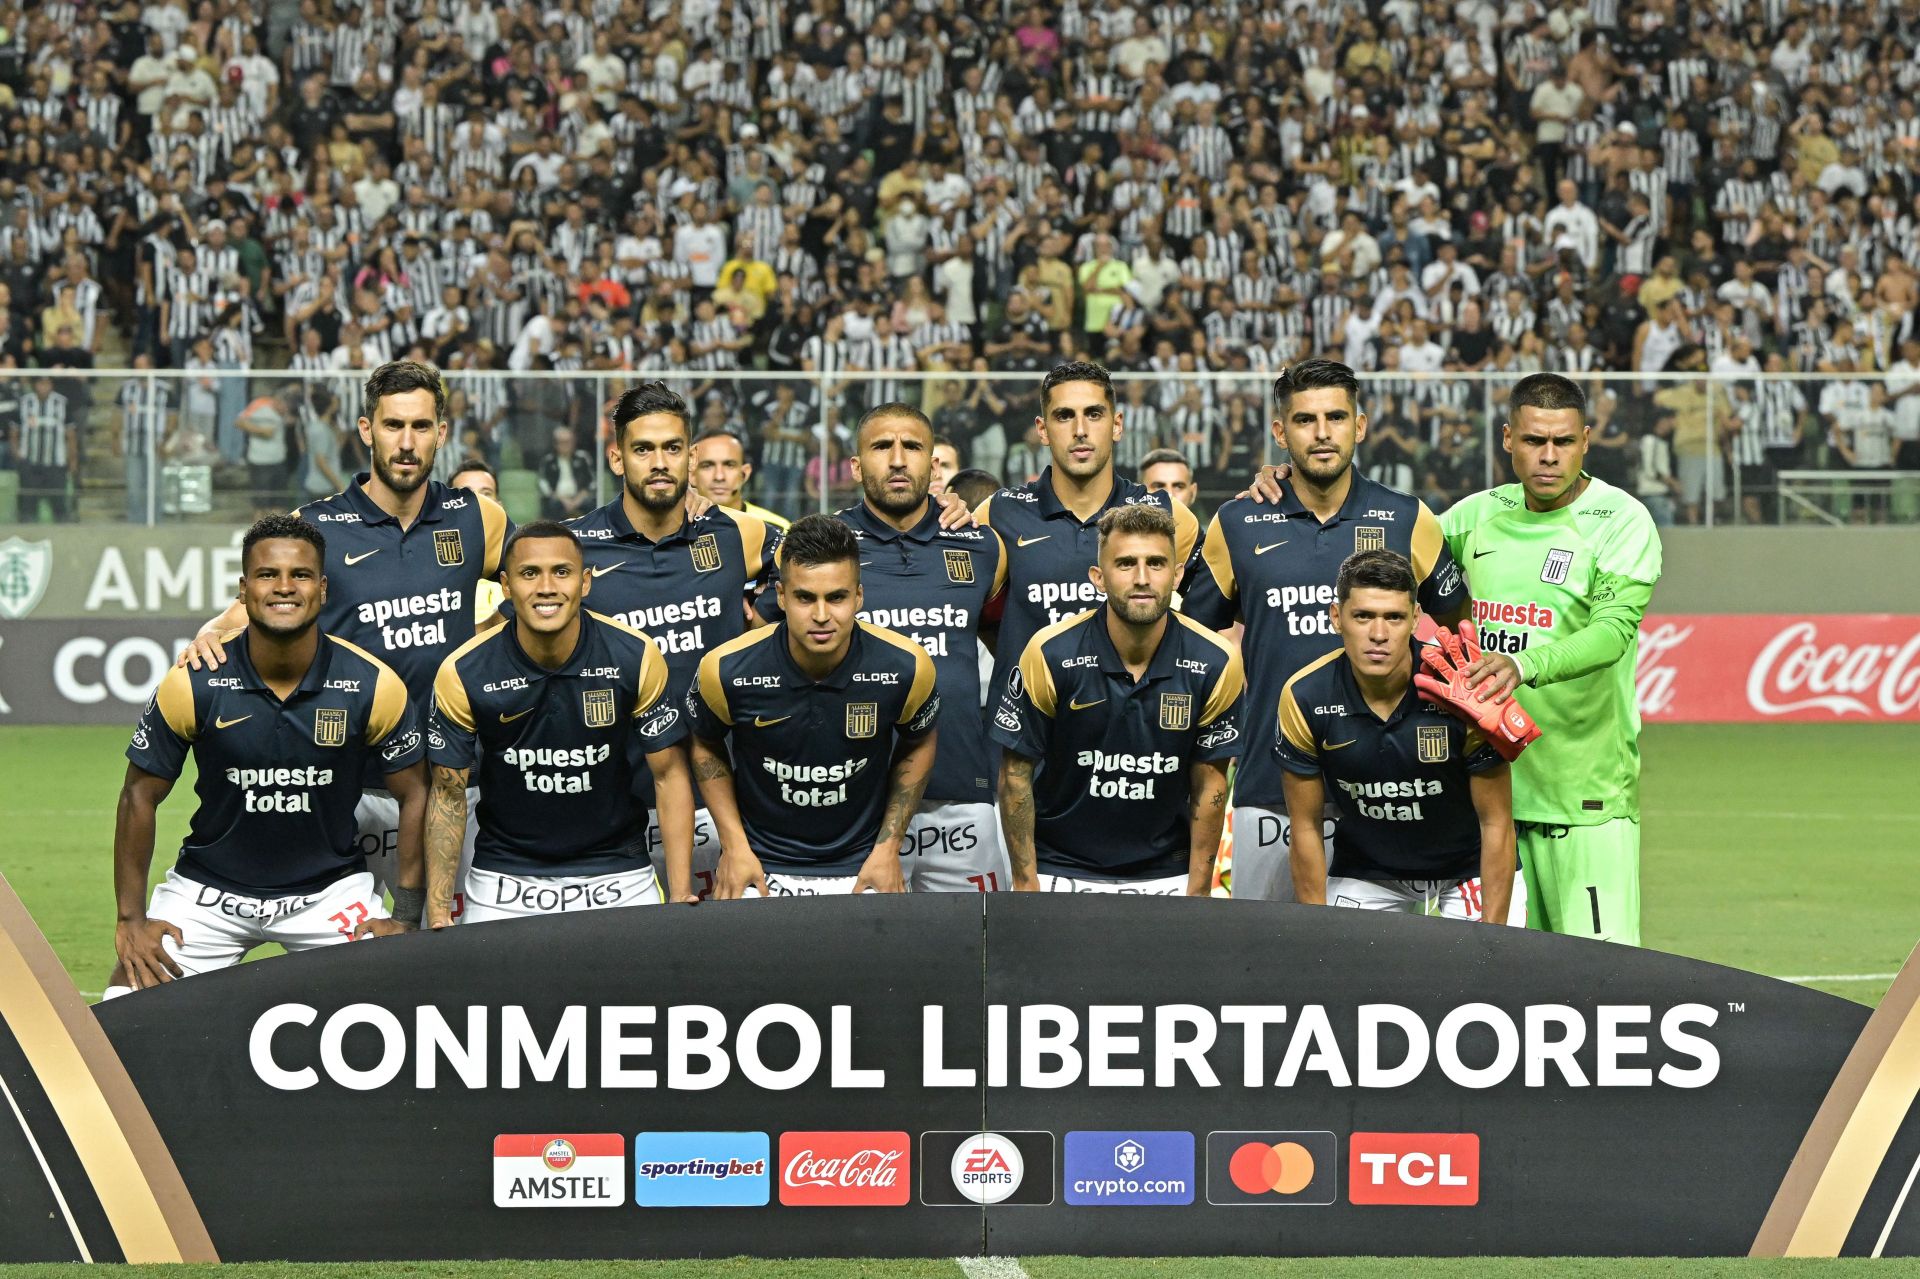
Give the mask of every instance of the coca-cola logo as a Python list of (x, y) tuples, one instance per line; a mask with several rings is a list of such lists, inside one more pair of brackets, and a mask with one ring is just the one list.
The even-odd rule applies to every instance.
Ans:
[(1901, 717), (1920, 709), (1920, 631), (1910, 635), (1901, 643), (1821, 644), (1815, 621), (1801, 620), (1786, 627), (1764, 646), (1752, 665), (1745, 686), (1750, 707), (1763, 715), (1776, 716), (1821, 709), (1842, 717), (1850, 715)]
[(783, 1204), (806, 1206), (894, 1206), (906, 1204), (909, 1196), (908, 1157), (910, 1139), (905, 1132), (786, 1132), (780, 1138), (781, 1181), (780, 1200)]
[(1642, 716), (1660, 716), (1672, 708), (1676, 696), (1677, 667), (1666, 660), (1694, 633), (1694, 627), (1662, 622), (1650, 631), (1642, 629), (1635, 673), (1636, 701)]

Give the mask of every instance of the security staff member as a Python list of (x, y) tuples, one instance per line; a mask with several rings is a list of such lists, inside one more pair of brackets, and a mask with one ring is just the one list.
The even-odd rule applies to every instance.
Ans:
[[(374, 767), (400, 802), (400, 884), (395, 891), (397, 917), (418, 919), (421, 895), (420, 839), (427, 797), (422, 737), (400, 678), (376, 657), (317, 628), (326, 594), (324, 538), (313, 525), (283, 514), (255, 522), (243, 539), (240, 596), (248, 624), (221, 637), (229, 659), (226, 670), (173, 668), (163, 679), (131, 739), (114, 840), (117, 966), (107, 996), (237, 964), (249, 949), (273, 941), (295, 952), (402, 929), (389, 921), (355, 840), (354, 814), (364, 768)], [(177, 861), (146, 901), (157, 808), (169, 793), (190, 751), (196, 759), (198, 804)]]
[(1110, 511), (1099, 520), (1099, 561), (1090, 574), (1106, 603), (1039, 632), (1021, 655), (1018, 671), (995, 711), (990, 737), (1004, 748), (1000, 782), (1003, 820), (1016, 889), (1207, 896), (1225, 815), (1228, 762), (1237, 750), (1244, 678), (1239, 654), (1213, 632), (1169, 612), (1178, 569), (1174, 520), (1154, 506), (1127, 506)]
[[(1368, 479), (1353, 464), (1355, 449), (1367, 434), (1367, 418), (1358, 405), (1358, 381), (1346, 364), (1309, 359), (1284, 371), (1274, 382), (1275, 440), (1290, 453), (1291, 473), (1276, 504), (1245, 497), (1223, 503), (1210, 523), (1183, 592), (1182, 612), (1214, 630), (1245, 622), (1242, 650), (1250, 675), (1249, 701), (1259, 719), (1249, 721), (1234, 782), (1232, 893), (1238, 898), (1290, 900), (1289, 829), (1280, 768), (1270, 749), (1274, 731), (1270, 716), (1285, 680), (1338, 643), (1327, 618), (1341, 562), (1355, 552), (1384, 547), (1411, 559), (1420, 605), (1441, 624), (1450, 625), (1468, 613), (1468, 592), (1442, 536), (1440, 523), (1419, 499)], [(1327, 847), (1338, 845), (1331, 822), (1321, 830)]]
[(631, 773), (640, 754), (654, 779), (673, 899), (693, 901), (689, 881), (693, 799), (684, 750), (685, 718), (667, 694), (667, 667), (655, 643), (638, 631), (581, 607), (591, 588), (576, 536), (558, 522), (538, 521), (520, 528), (506, 546), (504, 581), (515, 617), (463, 646), (441, 666), (427, 735), (434, 795), (427, 823), (428, 923), (437, 929), (451, 923), (470, 772), (477, 764), (481, 799), (463, 923), (653, 903), (662, 899), (645, 843), (646, 814), (634, 797)]
[[(836, 514), (858, 541), (863, 602), (858, 620), (904, 633), (932, 656), (941, 706), (937, 759), (922, 802), (910, 823), (902, 856), (911, 863), (913, 891), (1002, 891), (1012, 885), (993, 800), (994, 768), (981, 714), (981, 618), (1005, 582), (1005, 548), (996, 532), (980, 528), (943, 529), (929, 495), (936, 447), (930, 422), (918, 409), (903, 403), (886, 403), (869, 410), (857, 424), (854, 466), (865, 500)], [(779, 617), (775, 590), (770, 586), (759, 595), (759, 609), (770, 619)]]
[[(437, 370), (418, 362), (402, 360), (379, 365), (365, 382), (366, 415), (357, 422), (361, 440), (370, 450), (372, 468), (339, 494), (305, 505), (295, 512), (328, 534), (327, 599), (319, 620), (322, 632), (350, 640), (395, 668), (424, 715), (441, 662), (475, 634), (474, 605), (482, 580), (498, 577), (502, 547), (510, 526), (504, 510), (490, 499), (431, 480), (436, 452), (446, 443), (446, 390)], [(364, 779), (366, 791), (357, 814), (359, 840), (379, 883), (393, 885), (398, 803), (374, 772)], [(181, 659), (196, 668), (225, 662), (220, 636), (246, 623), (240, 603), (206, 625)]]
[[(1343, 645), (1291, 677), (1280, 696), (1277, 753), (1294, 827), (1291, 867), (1298, 902), (1507, 922), (1516, 868), (1510, 769), (1479, 732), (1420, 696), (1413, 684), (1413, 632), (1418, 613), (1414, 570), (1404, 556), (1376, 549), (1353, 555), (1341, 566), (1329, 615)], [(1329, 867), (1315, 818), (1330, 797), (1339, 816), (1341, 837)]]
[(816, 514), (795, 522), (781, 546), (782, 576), (776, 592), (783, 620), (723, 645), (702, 659), (690, 702), (695, 776), (722, 840), (716, 898), (907, 890), (901, 847), (932, 770), (940, 709), (933, 661), (925, 649), (900, 633), (861, 622), (860, 546), (846, 523)]
[(1175, 524), (1176, 569), (1183, 567), (1199, 533), (1195, 516), (1164, 493), (1149, 493), (1141, 484), (1115, 474), (1112, 452), (1125, 427), (1105, 368), (1095, 362), (1073, 361), (1054, 367), (1043, 380), (1041, 413), (1035, 421), (1053, 461), (1033, 482), (999, 491), (980, 505), (975, 519), (1002, 535), (1009, 555), (1007, 589), (995, 646), (997, 658), (990, 694), (997, 699), (1020, 660), (1028, 641), (1042, 629), (1100, 603), (1103, 597), (1089, 571), (1098, 557), (1097, 521), (1108, 511), (1129, 504), (1155, 505), (1171, 514)]
[[(749, 628), (748, 597), (768, 573), (781, 530), (743, 511), (716, 505), (697, 517), (688, 516), (690, 414), (685, 401), (657, 380), (626, 391), (615, 404), (607, 459), (623, 486), (617, 499), (566, 522), (579, 539), (595, 583), (594, 610), (647, 634), (664, 654), (668, 670), (667, 696), (681, 708), (702, 656)], [(697, 896), (710, 896), (721, 846), (707, 810), (695, 811), (692, 883)], [(667, 873), (657, 818), (646, 832), (656, 871)], [(634, 774), (642, 804), (652, 808), (650, 773), (637, 767)]]

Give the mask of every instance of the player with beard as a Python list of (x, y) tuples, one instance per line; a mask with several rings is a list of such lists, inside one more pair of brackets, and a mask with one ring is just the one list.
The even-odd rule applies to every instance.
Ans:
[[(1438, 623), (1450, 626), (1468, 613), (1467, 590), (1433, 515), (1418, 499), (1370, 480), (1352, 463), (1369, 425), (1358, 401), (1359, 383), (1346, 364), (1310, 359), (1283, 371), (1274, 384), (1274, 436), (1292, 460), (1275, 502), (1247, 496), (1224, 502), (1213, 517), (1186, 586), (1181, 610), (1196, 622), (1221, 631), (1244, 620), (1241, 648), (1250, 675), (1248, 724), (1234, 785), (1232, 892), (1235, 897), (1292, 901), (1291, 830), (1280, 763), (1273, 751), (1280, 694), (1289, 677), (1341, 645), (1329, 612), (1342, 562), (1358, 551), (1386, 549), (1406, 557), (1413, 565), (1420, 608)], [(1336, 813), (1330, 808), (1322, 832), (1325, 847), (1337, 853)]]
[[(404, 682), (414, 705), (430, 706), (435, 676), (442, 661), (476, 633), (474, 606), (480, 582), (497, 577), (510, 520), (494, 500), (431, 480), (435, 456), (447, 439), (446, 390), (438, 371), (420, 362), (401, 360), (380, 365), (366, 379), (358, 434), (371, 455), (371, 472), (359, 474), (342, 493), (304, 505), (296, 513), (325, 533), (328, 590), (318, 623), (322, 633), (350, 641), (392, 666)], [(357, 814), (360, 850), (382, 887), (420, 888), (422, 868), (398, 867), (400, 805), (377, 770), (371, 770)], [(205, 626), (180, 659), (196, 671), (228, 660), (221, 637), (247, 624), (243, 603), (238, 601)]]
[(1106, 368), (1096, 363), (1075, 360), (1053, 367), (1041, 385), (1041, 412), (1035, 421), (1052, 461), (1033, 482), (1001, 490), (980, 505), (975, 518), (1002, 536), (1009, 556), (1007, 592), (999, 623), (991, 697), (999, 697), (1029, 642), (1043, 628), (1080, 613), (1104, 599), (1089, 572), (1098, 559), (1098, 523), (1107, 511), (1126, 505), (1155, 505), (1171, 513), (1175, 529), (1176, 578), (1197, 540), (1198, 526), (1194, 515), (1164, 492), (1151, 493), (1140, 483), (1116, 474), (1112, 452), (1125, 427)]
[[(858, 540), (863, 598), (859, 620), (908, 635), (932, 656), (941, 706), (937, 760), (921, 803), (909, 826), (902, 854), (910, 866), (913, 891), (1000, 891), (1011, 886), (997, 817), (992, 806), (994, 765), (979, 713), (981, 682), (980, 619), (1005, 582), (1005, 547), (996, 533), (983, 528), (942, 529), (939, 509), (929, 498), (939, 446), (926, 415), (904, 403), (886, 403), (869, 410), (858, 423), (853, 464), (865, 501), (836, 513)], [(760, 595), (758, 609), (771, 621), (780, 615), (775, 591), (769, 588)]]
[(989, 736), (1004, 749), (1000, 780), (1001, 811), (1016, 890), (1208, 896), (1226, 811), (1229, 763), (1238, 750), (1244, 677), (1239, 655), (1218, 634), (1169, 611), (1180, 564), (1173, 518), (1155, 506), (1121, 506), (1100, 517), (1098, 562), (1089, 572), (1105, 603), (1040, 631), (1026, 647), (994, 714)]
[[(607, 461), (623, 487), (617, 499), (565, 523), (580, 540), (586, 565), (593, 575), (593, 610), (648, 635), (666, 658), (670, 704), (681, 707), (703, 655), (761, 622), (746, 608), (751, 592), (772, 566), (783, 528), (723, 504), (705, 507), (700, 515), (689, 514), (690, 414), (684, 399), (656, 380), (627, 390), (614, 405)], [(708, 811), (696, 811), (692, 871), (694, 893), (701, 898), (711, 894), (721, 846)], [(668, 882), (649, 770), (635, 767), (636, 798), (654, 813), (647, 838), (657, 872)]]

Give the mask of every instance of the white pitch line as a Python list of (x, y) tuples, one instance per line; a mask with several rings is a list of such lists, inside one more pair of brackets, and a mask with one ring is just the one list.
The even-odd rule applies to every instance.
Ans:
[(91, 1265), (93, 1259), (62, 1191), (50, 1168), (38, 1142), (28, 1125), (10, 1088), (0, 1078), (0, 1092), (4, 1097), (31, 1149), (61, 1212), (82, 1261)]
[(1827, 974), (1780, 976), (1773, 979), (1797, 984), (1890, 981), (1898, 975), (1895, 971), (1883, 973), (1849, 974)]
[(1031, 1279), (1015, 1257), (983, 1256), (954, 1258), (968, 1279)]
[(1887, 1220), (1870, 1255), (1875, 1258), (1881, 1257), (1894, 1227), (1904, 1207), (1909, 1194), (1920, 1171), (1920, 1157), (1916, 1157), (1916, 1161), (1910, 1170)]

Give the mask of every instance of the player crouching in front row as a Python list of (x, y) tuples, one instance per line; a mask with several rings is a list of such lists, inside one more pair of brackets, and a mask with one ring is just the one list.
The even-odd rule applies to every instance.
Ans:
[[(1343, 646), (1304, 668), (1285, 684), (1278, 707), (1278, 753), (1286, 802), (1293, 819), (1292, 872), (1298, 902), (1506, 923), (1516, 876), (1511, 777), (1507, 763), (1482, 734), (1421, 696), (1414, 682), (1415, 577), (1409, 560), (1393, 551), (1373, 550), (1353, 554), (1340, 567), (1330, 616)], [(1319, 819), (1330, 794), (1341, 835), (1329, 867), (1321, 843)]]
[(1016, 890), (1208, 896), (1226, 809), (1228, 764), (1237, 751), (1244, 678), (1240, 654), (1213, 632), (1169, 610), (1178, 571), (1174, 519), (1156, 506), (1123, 505), (1104, 513), (1098, 523), (1098, 561), (1089, 576), (1107, 602), (1039, 631), (1028, 643), (996, 709), (988, 735), (1004, 749), (1001, 776), (1002, 821)]
[(577, 536), (558, 522), (540, 521), (520, 527), (508, 541), (502, 555), (504, 581), (514, 620), (471, 640), (446, 658), (437, 677), (427, 742), (434, 783), (426, 824), (427, 924), (437, 929), (449, 925), (466, 817), (468, 775), (477, 765), (480, 801), (472, 867), (466, 878), (463, 924), (655, 903), (662, 899), (646, 843), (647, 816), (632, 796), (635, 756), (642, 752), (653, 777), (672, 900), (691, 901), (692, 789), (684, 750), (685, 716), (667, 693), (667, 668), (657, 645), (643, 633), (581, 607), (591, 588)]
[[(400, 808), (395, 915), (418, 920), (421, 896), (420, 835), (427, 795), (421, 736), (400, 678), (381, 661), (346, 641), (322, 635), (316, 627), (326, 595), (323, 536), (307, 521), (283, 514), (258, 520), (243, 537), (240, 593), (247, 627), (221, 637), (230, 659), (225, 666), (168, 670), (132, 737), (115, 829), (116, 967), (107, 997), (238, 964), (248, 950), (273, 941), (294, 952), (402, 930), (406, 925), (388, 920), (357, 843), (355, 815), (364, 767), (375, 757)], [(146, 902), (157, 809), (177, 780), (189, 750), (196, 757), (198, 803), (176, 864)]]

